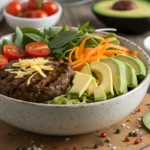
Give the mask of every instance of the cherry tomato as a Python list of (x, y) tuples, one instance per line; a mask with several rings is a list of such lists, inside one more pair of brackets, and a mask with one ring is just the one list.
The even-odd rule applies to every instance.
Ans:
[(23, 13), (23, 17), (30, 18), (32, 17), (32, 12), (33, 11), (29, 10)]
[(46, 12), (47, 12), (48, 15), (52, 15), (56, 13), (58, 10), (59, 9), (57, 3), (53, 2), (44, 2), (42, 5), (43, 10)]
[(4, 65), (8, 64), (8, 60), (5, 56), (0, 54), (0, 67), (4, 66)]
[(6, 6), (6, 12), (14, 16), (16, 16), (20, 13), (22, 12), (22, 7), (21, 3), (17, 1), (14, 1), (10, 3)]
[(14, 44), (7, 44), (3, 46), (3, 48), (4, 56), (8, 58), (8, 60), (16, 60), (20, 58), (24, 58), (25, 56), (25, 51), (21, 49), (21, 48)]
[(45, 11), (41, 10), (34, 10), (36, 11), (32, 11), (31, 16), (31, 18), (43, 18), (48, 16), (48, 15)]
[[(29, 0), (28, 3), (28, 7), (30, 10), (34, 10), (39, 8), (38, 0)], [(41, 1), (41, 3), (42, 3), (42, 2)]]
[(50, 50), (48, 46), (43, 42), (31, 42), (33, 43), (28, 43), (30, 44), (26, 45), (25, 49), (28, 56), (35, 57), (45, 57), (49, 55), (51, 51)]

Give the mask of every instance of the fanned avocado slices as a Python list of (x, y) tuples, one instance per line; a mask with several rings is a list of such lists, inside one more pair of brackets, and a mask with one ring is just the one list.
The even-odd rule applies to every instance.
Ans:
[(120, 61), (113, 58), (105, 58), (107, 59), (103, 59), (102, 62), (106, 64), (110, 67), (111, 71), (112, 71), (113, 83), (114, 88), (117, 95), (121, 95), (127, 92), (128, 91), (127, 88), (126, 72), (125, 64)]
[(115, 56), (115, 59), (119, 60), (125, 63), (127, 63), (133, 67), (135, 69), (136, 73), (137, 76), (140, 81), (144, 79), (146, 75), (146, 69), (144, 64), (140, 59), (136, 57), (136, 58), (131, 56), (123, 55), (119, 55)]

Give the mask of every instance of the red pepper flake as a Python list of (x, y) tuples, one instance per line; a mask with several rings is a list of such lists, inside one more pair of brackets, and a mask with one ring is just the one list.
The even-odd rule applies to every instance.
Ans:
[(125, 141), (128, 142), (131, 140), (129, 139), (131, 138), (125, 137)]
[(139, 144), (140, 142), (140, 140), (136, 140), (135, 139), (134, 144)]
[(77, 150), (77, 146), (76, 148), (74, 145), (73, 150)]
[(139, 108), (138, 107), (137, 112), (141, 112), (141, 109)]
[(102, 138), (105, 138), (107, 136), (106, 133), (102, 132), (101, 135)]
[(130, 122), (130, 120), (126, 120), (126, 122)]

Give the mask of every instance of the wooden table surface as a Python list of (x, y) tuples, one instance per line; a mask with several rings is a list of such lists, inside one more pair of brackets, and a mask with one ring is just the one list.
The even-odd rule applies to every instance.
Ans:
[[(53, 137), (34, 134), (18, 129), (7, 124), (2, 121), (0, 121), (0, 127), (1, 131), (0, 136), (0, 150), (15, 150), (18, 148), (25, 148), (30, 147), (34, 145), (41, 146), (39, 145), (44, 146), (43, 150), (53, 150), (51, 149), (60, 150), (73, 150), (73, 146), (77, 146), (77, 150), (92, 150), (95, 143), (102, 141), (99, 137), (100, 132), (97, 132), (85, 135), (69, 137), (71, 139), (65, 139), (65, 137)], [(79, 24), (83, 24), (87, 21), (90, 21), (90, 25), (96, 28), (103, 28), (106, 26), (105, 25), (98, 21), (91, 11), (91, 3), (86, 4), (78, 6), (74, 6), (64, 7), (63, 15), (62, 15), (61, 19), (57, 25), (60, 25), (69, 24), (73, 26), (78, 26)], [(116, 147), (118, 147), (118, 150), (136, 150), (142, 146), (146, 144), (150, 144), (149, 140), (150, 136), (150, 134), (145, 130), (143, 130), (144, 134), (146, 134), (147, 139), (138, 146), (133, 145), (133, 140), (132, 138), (132, 142), (126, 143), (122, 142), (123, 138), (126, 134), (124, 129), (123, 133), (119, 136), (113, 135), (112, 129), (115, 129), (116, 127), (120, 128), (120, 125), (124, 120), (123, 121), (105, 130), (109, 132), (111, 138), (113, 138), (112, 140)], [(141, 35), (132, 35), (120, 33), (116, 33), (127, 38), (139, 45), (143, 48), (143, 42), (144, 38), (150, 35), (150, 31), (146, 33)], [(0, 36), (2, 36), (13, 32), (13, 30), (7, 25), (5, 21), (3, 21), (0, 25)], [(143, 113), (149, 110), (144, 106), (148, 101), (150, 99), (150, 95), (147, 94), (145, 100), (140, 107), (141, 107), (145, 110), (141, 113)], [(105, 143), (103, 147), (101, 146), (97, 149), (100, 150), (106, 150), (112, 149), (106, 145), (109, 145)], [(135, 121), (137, 116), (135, 117), (131, 115), (127, 117), (130, 118)], [(131, 123), (132, 128), (130, 129), (133, 130), (136, 128), (135, 124)], [(150, 150), (150, 148), (146, 149)]]

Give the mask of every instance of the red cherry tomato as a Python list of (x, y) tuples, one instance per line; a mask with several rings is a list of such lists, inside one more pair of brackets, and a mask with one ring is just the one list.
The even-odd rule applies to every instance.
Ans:
[(42, 5), (43, 10), (46, 12), (47, 12), (48, 15), (52, 15), (56, 13), (58, 10), (59, 9), (57, 3), (53, 2), (44, 2)]
[(8, 64), (8, 60), (5, 56), (0, 54), (0, 67), (4, 66), (4, 65)]
[[(39, 8), (38, 0), (29, 0), (27, 6), (28, 4), (28, 8), (31, 10), (34, 10)], [(41, 1), (41, 3), (42, 3), (42, 2)]]
[(16, 16), (20, 13), (22, 12), (22, 7), (21, 3), (17, 1), (14, 1), (10, 3), (6, 6), (6, 12), (14, 16)]
[(31, 16), (31, 18), (43, 18), (48, 16), (48, 15), (45, 11), (41, 10), (34, 10), (36, 11), (32, 11)]
[(48, 46), (43, 42), (31, 42), (33, 43), (28, 43), (30, 44), (26, 45), (25, 49), (28, 56), (35, 57), (45, 57), (49, 55), (51, 51), (50, 50)]
[(23, 17), (30, 18), (32, 17), (32, 12), (33, 11), (29, 10), (23, 13)]
[(16, 60), (20, 58), (24, 58), (25, 56), (25, 51), (21, 49), (21, 48), (14, 44), (7, 44), (3, 46), (3, 48), (4, 56), (8, 58), (8, 60)]

